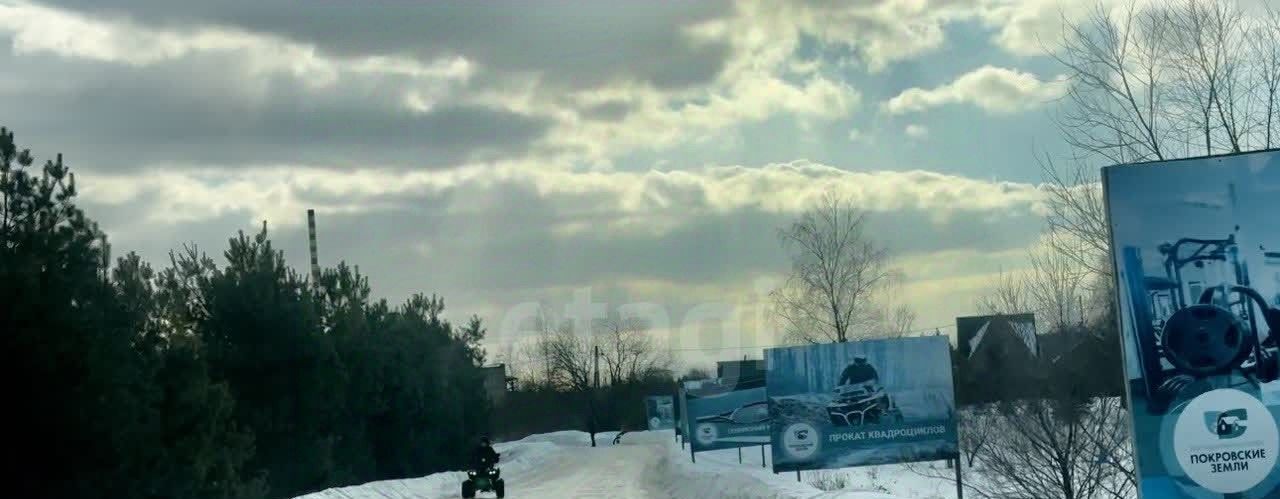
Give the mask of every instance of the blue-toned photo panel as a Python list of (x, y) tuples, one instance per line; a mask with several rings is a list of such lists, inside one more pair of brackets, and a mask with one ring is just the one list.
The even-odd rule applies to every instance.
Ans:
[(690, 443), (694, 452), (762, 445), (770, 443), (769, 411), (763, 381), (752, 383), (737, 383), (731, 380), (706, 380), (686, 385), (686, 407), (689, 419)]
[(1132, 422), (1141, 498), (1193, 499), (1230, 497), (1248, 499), (1280, 497), (1280, 472), (1276, 457), (1280, 450), (1280, 351), (1272, 334), (1280, 324), (1280, 151), (1265, 152), (1108, 167), (1103, 174), (1116, 282), (1129, 411)]
[(774, 471), (809, 470), (955, 458), (958, 454), (954, 391), (948, 338), (936, 336), (814, 345), (766, 350), (767, 376), (767, 396), (770, 408)]

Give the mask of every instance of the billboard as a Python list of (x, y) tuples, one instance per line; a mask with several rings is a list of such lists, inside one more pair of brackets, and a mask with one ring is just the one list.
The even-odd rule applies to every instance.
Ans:
[(1278, 415), (1280, 411), (1280, 357), (1271, 334), (1280, 324), (1280, 201), (1280, 151), (1107, 167), (1102, 174), (1116, 278), (1122, 346), (1141, 497), (1181, 499), (1216, 497), (1263, 498), (1280, 496), (1280, 471), (1276, 467)]
[(675, 428), (675, 416), (674, 401), (673, 397), (669, 395), (663, 396), (649, 396), (645, 398), (647, 426), (649, 430), (669, 430)]
[(772, 417), (773, 467), (774, 472), (821, 469), (956, 458), (958, 454), (954, 391), (949, 340), (943, 335), (767, 349), (765, 355), (767, 366), (767, 396)]
[(748, 381), (713, 379), (686, 383), (685, 395), (691, 448), (694, 452), (762, 445), (770, 442), (769, 414), (763, 379)]

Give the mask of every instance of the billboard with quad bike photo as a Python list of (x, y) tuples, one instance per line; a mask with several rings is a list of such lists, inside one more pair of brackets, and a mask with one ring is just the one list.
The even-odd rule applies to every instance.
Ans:
[(1111, 235), (1127, 391), (1134, 438), (1139, 494), (1142, 499), (1257, 498), (1280, 497), (1280, 469), (1276, 465), (1280, 411), (1280, 360), (1274, 333), (1280, 325), (1280, 186), (1280, 151), (1273, 151), (1106, 167), (1102, 177)]
[(685, 387), (686, 408), (690, 435), (689, 442), (694, 452), (763, 445), (770, 443), (769, 412), (765, 397), (764, 379), (748, 381), (718, 378), (687, 383)]
[(957, 458), (958, 451), (950, 343), (945, 335), (826, 344), (769, 349), (764, 352), (767, 365), (767, 395), (771, 416), (774, 472), (821, 469)]

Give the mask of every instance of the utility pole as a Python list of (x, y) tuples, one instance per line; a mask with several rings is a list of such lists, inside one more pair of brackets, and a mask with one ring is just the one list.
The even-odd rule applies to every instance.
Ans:
[(592, 447), (596, 447), (595, 434), (598, 429), (598, 423), (596, 405), (596, 400), (599, 390), (599, 359), (600, 353), (599, 346), (595, 345), (593, 350), (594, 352), (593, 359), (594, 369), (593, 367), (594, 388), (590, 394), (591, 408), (591, 443)]
[(316, 232), (315, 215), (314, 209), (307, 209), (308, 225), (311, 272), (313, 284), (318, 283), (320, 275), (318, 264), (318, 258)]

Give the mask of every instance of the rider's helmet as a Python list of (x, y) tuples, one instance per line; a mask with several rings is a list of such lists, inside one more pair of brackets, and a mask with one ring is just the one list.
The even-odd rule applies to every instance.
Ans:
[(480, 444), (484, 446), (490, 446), (491, 442), (488, 436), (481, 436), (480, 439)]
[(863, 364), (867, 363), (867, 357), (863, 355), (858, 355), (854, 357), (854, 362), (858, 364)]

